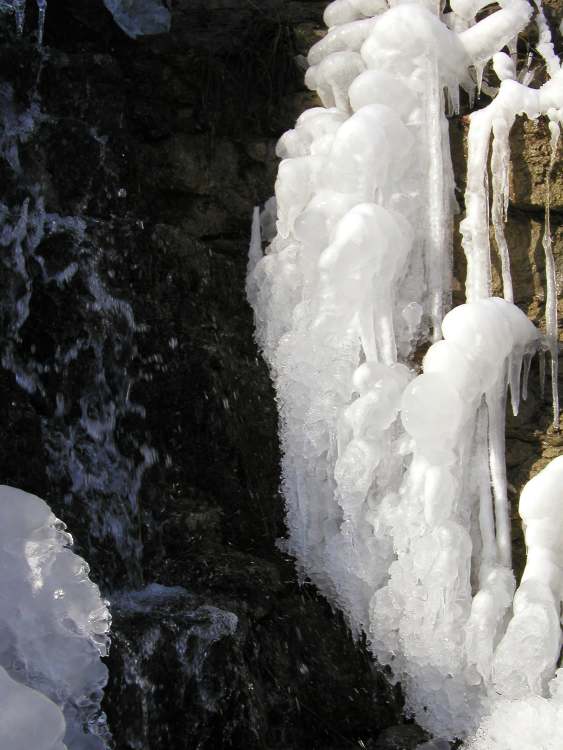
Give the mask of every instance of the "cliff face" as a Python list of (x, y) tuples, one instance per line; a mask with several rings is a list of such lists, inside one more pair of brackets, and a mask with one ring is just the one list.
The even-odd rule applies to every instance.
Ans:
[[(315, 99), (303, 89), (303, 55), (321, 33), (324, 0), (173, 0), (171, 33), (131, 40), (118, 27), (100, 0), (49, 0), (43, 52), (34, 45), (34, 3), (30, 5), (24, 37), (16, 39), (11, 18), (0, 17), (0, 90), (4, 114), (31, 124), (17, 143), (19, 164), (15, 165), (5, 125), (0, 162), (1, 196), (12, 228), (27, 207), (24, 271), (13, 258), (2, 265), (4, 340), (1, 352), (17, 364), (0, 369), (1, 480), (45, 498), (74, 533), (79, 551), (92, 563), (92, 575), (114, 599), (115, 632), (106, 705), (118, 749), (343, 747), (414, 748), (422, 735), (415, 726), (402, 724), (400, 696), (348, 635), (344, 624), (308, 586), (298, 587), (292, 565), (275, 543), (284, 534), (275, 403), (267, 372), (253, 341), (253, 325), (244, 290), (251, 211), (272, 194), (276, 170), (275, 141)], [(549, 158), (545, 129), (526, 122), (513, 135), (514, 187), (508, 237), (512, 244), (516, 300), (541, 327), (544, 315), (545, 281), (541, 243), (545, 173)], [(550, 429), (550, 406), (533, 375), (529, 399), (518, 419), (509, 419), (509, 477), (516, 497), (523, 483), (560, 449), (562, 439)], [(561, 171), (552, 176), (552, 221), (559, 276), (563, 273), (560, 223), (563, 187)], [(465, 121), (458, 117), (450, 125), (457, 174), (462, 188)], [(188, 595), (151, 589), (135, 601), (111, 592), (153, 583), (186, 588)], [(29, 314), (22, 324), (13, 313), (18, 300), (29, 295)], [(21, 388), (21, 374), (34, 371), (41, 388)], [(464, 263), (458, 248), (456, 274), (461, 289)]]

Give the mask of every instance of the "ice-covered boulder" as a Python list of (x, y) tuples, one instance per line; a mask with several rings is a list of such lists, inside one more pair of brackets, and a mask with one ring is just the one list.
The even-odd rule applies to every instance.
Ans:
[[(0, 747), (12, 750), (63, 750), (61, 727), (66, 745), (73, 750), (101, 750), (106, 747), (109, 735), (100, 706), (108, 670), (99, 658), (107, 653), (110, 618), (106, 602), (101, 599), (99, 588), (88, 579), (89, 566), (70, 549), (72, 538), (44, 501), (35, 496), (7, 486), (0, 486), (0, 668), (0, 704), (2, 708), (0, 719)], [(41, 730), (41, 744), (36, 739), (37, 725)]]

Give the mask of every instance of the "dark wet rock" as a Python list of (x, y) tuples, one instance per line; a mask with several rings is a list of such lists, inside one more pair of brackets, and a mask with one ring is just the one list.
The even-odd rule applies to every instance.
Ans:
[[(344, 638), (336, 655), (332, 639), (324, 639), (325, 605), (312, 594), (304, 593), (297, 597), (285, 586), (278, 584), (277, 597), (265, 596), (262, 606), (223, 596), (211, 606), (208, 599), (186, 593), (163, 592), (161, 602), (148, 601), (145, 609), (140, 597), (127, 601), (116, 599), (113, 608), (116, 646), (110, 658), (111, 692), (120, 695), (120, 705), (108, 703), (109, 720), (125, 748), (148, 747), (158, 750), (170, 747), (225, 748), (335, 748), (366, 745), (392, 713), (396, 697), (383, 678), (374, 681), (373, 667), (348, 638)], [(338, 674), (333, 670), (338, 661)]]

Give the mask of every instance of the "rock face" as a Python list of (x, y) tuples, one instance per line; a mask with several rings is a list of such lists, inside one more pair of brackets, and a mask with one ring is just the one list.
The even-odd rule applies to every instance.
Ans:
[[(0, 152), (2, 222), (11, 228), (0, 241), (7, 254), (0, 270), (4, 295), (0, 414), (4, 426), (0, 457), (1, 480), (44, 497), (75, 534), (78, 552), (91, 561), (92, 575), (114, 601), (114, 636), (106, 707), (117, 750), (178, 750), (185, 748), (274, 748), (415, 747), (422, 734), (401, 718), (401, 697), (310, 586), (298, 587), (292, 565), (275, 544), (284, 535), (275, 404), (267, 372), (253, 341), (253, 322), (243, 293), (251, 211), (272, 194), (276, 170), (274, 142), (315, 99), (303, 86), (303, 54), (321, 34), (324, 0), (173, 0), (170, 33), (129, 38), (117, 25), (102, 0), (49, 0), (43, 51), (35, 46), (35, 3), (29, 3), (24, 37), (16, 38), (11, 17), (0, 16), (0, 101), (20, 135), (12, 138), (4, 126)], [(544, 314), (545, 283), (541, 239), (547, 140), (543, 129), (525, 122), (514, 135), (514, 202), (507, 234), (513, 246), (516, 299), (541, 327)], [(509, 477), (515, 491), (561, 447), (560, 436), (549, 429), (550, 406), (533, 375), (530, 398), (519, 419), (509, 421)], [(559, 273), (563, 272), (559, 222), (563, 191), (560, 172), (553, 175), (552, 220)], [(452, 120), (452, 140), (459, 185), (463, 185), (463, 119)], [(28, 300), (28, 317), (16, 315), (18, 300)], [(457, 252), (456, 278), (463, 282), (463, 260)], [(36, 387), (22, 387), (33, 376)]]

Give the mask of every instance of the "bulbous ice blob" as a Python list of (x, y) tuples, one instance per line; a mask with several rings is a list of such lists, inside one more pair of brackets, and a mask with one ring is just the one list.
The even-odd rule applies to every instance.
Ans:
[(377, 104), (388, 106), (391, 100), (394, 104), (394, 111), (405, 121), (418, 105), (416, 97), (406, 85), (396, 77), (383, 71), (373, 70), (367, 70), (356, 77), (349, 89), (349, 98), (352, 109), (356, 112), (363, 107), (372, 104)]
[(306, 156), (310, 154), (311, 144), (311, 137), (305, 137), (295, 129), (292, 129), (287, 131), (281, 136), (276, 145), (276, 156), (281, 159), (285, 159), (295, 157)]
[(348, 51), (342, 51), (330, 54), (317, 65), (310, 67), (307, 71), (305, 77), (305, 83), (310, 90), (316, 90), (323, 103), (326, 107), (335, 107), (345, 113), (349, 110), (348, 90), (354, 78), (366, 68), (359, 53)]
[(344, 24), (330, 30), (326, 36), (311, 47), (308, 56), (308, 61), (310, 65), (315, 65), (319, 63), (331, 53), (348, 50), (358, 52), (374, 25), (375, 19), (369, 18)]
[(363, 363), (354, 371), (353, 378), (353, 384), (356, 391), (362, 395), (368, 393), (375, 388), (382, 387), (385, 382), (391, 381), (395, 384), (396, 388), (402, 391), (406, 387), (412, 376), (411, 371), (404, 365), (397, 363), (391, 366), (388, 366), (381, 363), (368, 361)]
[(325, 8), (323, 19), (326, 26), (330, 28), (339, 25), (348, 23), (363, 17), (370, 17), (387, 10), (387, 5), (386, 0), (335, 0)]
[(477, 361), (497, 370), (499, 363), (503, 362), (510, 352), (513, 342), (509, 326), (501, 310), (497, 315), (493, 309), (478, 302), (460, 305), (449, 312), (443, 320), (442, 327), (444, 338), (449, 342), (455, 343), (466, 355), (472, 362)]
[(335, 138), (324, 173), (327, 186), (339, 191), (361, 194), (367, 202), (373, 200), (376, 189), (386, 187), (392, 175), (394, 180), (399, 180), (407, 167), (409, 153), (412, 147), (413, 137), (398, 115), (388, 107), (378, 104), (374, 104), (363, 107), (349, 118), (340, 128)]
[(322, 157), (305, 156), (287, 159), (280, 163), (276, 183), (277, 208), (278, 212), (278, 232), (282, 237), (286, 237), (293, 231), (294, 221), (310, 200), (317, 182), (319, 169), (322, 165)]
[(337, 192), (332, 190), (318, 190), (295, 221), (294, 231), (297, 238), (307, 246), (307, 252), (312, 248), (317, 248), (319, 253), (328, 245), (332, 237), (333, 228), (344, 215), (358, 203), (358, 197), (350, 194)]
[(455, 14), (466, 20), (474, 21), (475, 17), (481, 8), (485, 7), (488, 3), (488, 0), (450, 0), (450, 7)]
[(519, 506), (519, 514), (526, 525), (538, 520), (549, 519), (553, 526), (563, 523), (563, 456), (559, 456), (551, 461), (543, 470), (529, 481), (522, 491)]
[(511, 3), (504, 3), (501, 9), (489, 15), (460, 34), (459, 39), (471, 60), (478, 64), (485, 62), (506, 45), (525, 27), (533, 11), (531, 5), (525, 0), (511, 0)]
[(501, 315), (510, 327), (510, 340), (512, 348), (524, 350), (534, 345), (538, 340), (540, 335), (538, 330), (524, 312), (515, 305), (503, 299), (495, 297), (482, 300), (480, 303), (485, 309), (493, 311), (493, 315)]
[(319, 267), (322, 273), (330, 274), (336, 282), (339, 277), (343, 282), (355, 277), (355, 283), (365, 287), (366, 279), (377, 274), (377, 286), (381, 287), (390, 282), (401, 268), (411, 246), (413, 235), (412, 227), (403, 217), (375, 204), (363, 203), (352, 208), (336, 225), (333, 242), (322, 254), (319, 261)]
[[(511, 303), (498, 298), (489, 298), (459, 306), (446, 315), (441, 326), (445, 342), (431, 347), (425, 359), (425, 371), (449, 370), (452, 374), (452, 381), (461, 392), (471, 399), (478, 393), (485, 393), (496, 384), (500, 377), (504, 377), (505, 361), (509, 354), (512, 358), (511, 387), (519, 390), (519, 375), (523, 355), (534, 351), (538, 340), (538, 331), (524, 313)], [(513, 394), (516, 405), (519, 394)], [(464, 360), (471, 362), (469, 368)]]
[(463, 398), (470, 401), (485, 391), (485, 380), (481, 377), (480, 370), (473, 365), (460, 347), (449, 340), (442, 340), (433, 344), (427, 352), (423, 360), (423, 371), (429, 374), (433, 373), (445, 375), (448, 381), (459, 393)]
[(384, 70), (397, 76), (409, 77), (421, 59), (437, 59), (437, 63), (444, 80), (464, 81), (467, 76), (467, 69), (470, 63), (466, 52), (457, 35), (446, 27), (435, 14), (416, 4), (409, 3), (396, 6), (379, 17), (370, 35), (362, 47), (361, 56), (369, 69)]
[[(375, 204), (361, 204), (351, 209), (337, 224), (332, 242), (322, 253), (319, 260), (320, 279), (318, 301), (318, 312), (314, 325), (318, 333), (323, 330), (323, 336), (352, 326), (359, 331), (363, 349), (367, 358), (376, 360), (380, 359), (391, 365), (395, 360), (393, 322), (393, 279), (403, 271), (405, 259), (410, 251), (413, 235), (411, 225), (400, 215), (389, 211)], [(375, 310), (379, 312), (376, 320)]]
[(57, 706), (43, 694), (12, 679), (4, 669), (0, 666), (0, 747), (6, 750), (66, 750), (63, 740), (65, 725), (63, 714)]
[(309, 155), (312, 151), (314, 142), (326, 135), (335, 135), (339, 127), (348, 117), (334, 108), (328, 109), (317, 107), (306, 111), (298, 118), (295, 128), (282, 135), (276, 146), (276, 155), (281, 159)]
[(446, 377), (441, 374), (429, 374), (425, 373), (414, 379), (406, 388), (402, 398), (401, 413), (403, 424), (408, 433), (417, 441), (417, 445), (424, 451), (425, 443), (440, 444), (448, 447), (459, 427), (464, 416), (464, 407), (460, 397), (456, 390), (450, 386)]

